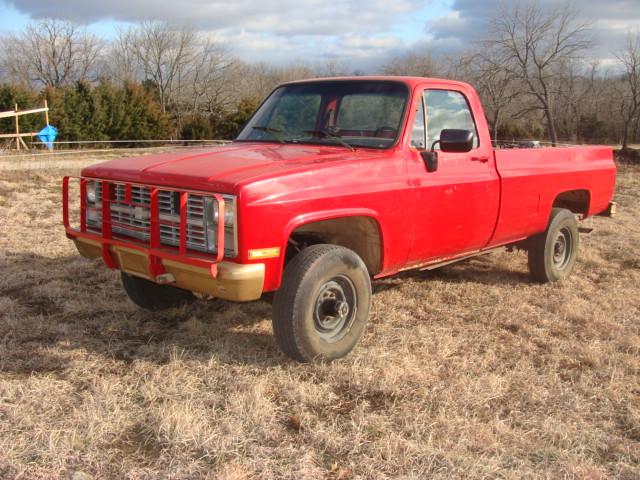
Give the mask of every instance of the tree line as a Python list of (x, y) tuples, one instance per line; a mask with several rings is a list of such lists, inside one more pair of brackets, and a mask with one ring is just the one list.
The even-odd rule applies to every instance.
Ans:
[[(189, 27), (148, 21), (117, 31), (114, 39), (107, 42), (72, 22), (48, 19), (29, 24), (22, 32), (4, 36), (0, 49), (0, 110), (11, 110), (16, 102), (22, 109), (37, 105), (46, 97), (51, 109), (51, 123), (59, 127), (61, 140), (100, 140), (233, 138), (261, 101), (277, 84), (294, 79), (364, 73), (350, 71), (341, 63), (277, 66), (261, 63), (248, 63), (234, 56), (226, 46)], [(604, 65), (589, 57), (594, 44), (589, 24), (579, 20), (570, 2), (548, 8), (533, 0), (515, 2), (487, 21), (486, 33), (465, 51), (447, 55), (433, 55), (427, 45), (382, 64), (381, 73), (393, 75), (413, 75), (459, 79), (473, 84), (480, 93), (494, 140), (547, 139), (553, 143), (619, 143), (625, 148), (640, 141), (640, 33), (630, 31), (625, 43), (612, 53), (615, 62)], [(37, 120), (24, 117), (24, 129), (38, 127)], [(0, 122), (0, 131), (12, 131), (6, 120)]]

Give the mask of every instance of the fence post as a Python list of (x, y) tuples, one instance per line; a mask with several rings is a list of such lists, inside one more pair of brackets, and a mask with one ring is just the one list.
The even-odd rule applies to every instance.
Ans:
[(14, 110), (16, 114), (15, 117), (16, 140), (16, 147), (19, 152), (21, 147), (20, 144), (20, 138), (19, 133), (20, 135), (19, 124), (19, 116), (17, 115), (18, 109), (18, 105), (14, 103)]

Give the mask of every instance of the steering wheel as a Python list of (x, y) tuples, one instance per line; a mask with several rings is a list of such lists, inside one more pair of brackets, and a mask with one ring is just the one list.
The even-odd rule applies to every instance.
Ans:
[(374, 133), (375, 137), (381, 137), (384, 132), (391, 132), (392, 136), (395, 136), (396, 132), (396, 129), (392, 127), (388, 126), (382, 126), (378, 128), (377, 128)]

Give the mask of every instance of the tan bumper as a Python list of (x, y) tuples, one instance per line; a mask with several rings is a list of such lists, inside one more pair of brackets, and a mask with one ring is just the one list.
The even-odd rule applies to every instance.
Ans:
[[(175, 280), (171, 285), (188, 290), (232, 301), (249, 301), (259, 299), (262, 294), (265, 272), (264, 264), (239, 264), (231, 262), (221, 262), (218, 266), (218, 277), (213, 278), (209, 269), (190, 265), (171, 260), (161, 259), (162, 263), (167, 273), (173, 276)], [(148, 257), (143, 251), (117, 246), (111, 246), (110, 250), (120, 270), (145, 279), (152, 280), (148, 268)], [(75, 238), (74, 242), (80, 254), (87, 258), (101, 258), (101, 247), (99, 242), (88, 239)]]
[(615, 218), (617, 211), (618, 206), (617, 202), (610, 202), (607, 209), (599, 214), (599, 216), (603, 216), (613, 218)]

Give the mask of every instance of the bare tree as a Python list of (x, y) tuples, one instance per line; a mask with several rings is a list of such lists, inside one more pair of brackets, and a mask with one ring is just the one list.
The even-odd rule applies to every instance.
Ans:
[(261, 62), (252, 64), (240, 63), (232, 74), (230, 80), (235, 86), (235, 90), (238, 100), (251, 97), (258, 99), (264, 99), (275, 87), (284, 82), (308, 78), (319, 76), (313, 69), (306, 65), (293, 64), (286, 67), (278, 67), (265, 63)]
[[(152, 81), (157, 89), (162, 111), (172, 110), (179, 120), (182, 114), (202, 111), (210, 113), (224, 107), (229, 101), (229, 86), (225, 81), (228, 77), (225, 72), (233, 68), (237, 61), (230, 56), (222, 44), (205, 37), (188, 26), (176, 27), (165, 23), (153, 22), (143, 22), (136, 27), (120, 33), (112, 51), (115, 57), (120, 59), (116, 63), (122, 65), (119, 69), (123, 75), (137, 75), (143, 79)], [(132, 64), (136, 66), (134, 70), (126, 70), (126, 65), (130, 63), (130, 58), (135, 59)]]
[(180, 88), (185, 70), (195, 59), (196, 55), (197, 37), (196, 32), (188, 27), (175, 28), (165, 23), (144, 21), (132, 33), (132, 39), (136, 58), (147, 79), (153, 81), (158, 91), (162, 111), (166, 112), (168, 106), (174, 99), (175, 93)]
[(132, 28), (117, 28), (115, 38), (109, 45), (108, 57), (106, 69), (111, 80), (122, 83), (141, 80), (145, 77), (139, 65), (136, 50), (136, 31)]
[(71, 22), (49, 19), (29, 24), (22, 34), (12, 34), (3, 39), (6, 47), (3, 52), (2, 62), (7, 75), (17, 81), (33, 86), (42, 86), (59, 87), (83, 80), (94, 81), (98, 75), (97, 69), (103, 48), (102, 41)]
[(192, 63), (185, 70), (183, 76), (187, 83), (187, 87), (181, 90), (181, 103), (188, 105), (187, 109), (194, 113), (198, 111), (203, 111), (210, 113), (229, 107), (233, 97), (232, 93), (233, 87), (228, 82), (230, 72), (237, 68), (239, 62), (228, 54), (224, 46), (207, 39), (200, 45)]
[(507, 60), (506, 68), (523, 81), (527, 88), (527, 93), (533, 96), (544, 115), (552, 142), (555, 146), (558, 140), (554, 115), (554, 102), (558, 84), (557, 69), (561, 63), (578, 57), (590, 44), (588, 37), (588, 24), (575, 21), (577, 11), (569, 3), (546, 10), (535, 0), (527, 0), (510, 6), (504, 5), (498, 9), (501, 13), (490, 20), (489, 37), (485, 43), (495, 49)]
[(223, 45), (185, 26), (177, 27), (164, 23), (152, 22), (143, 22), (137, 26), (124, 30), (120, 30), (110, 49), (110, 72), (112, 79), (122, 82), (134, 80), (142, 81), (147, 80), (151, 81), (157, 90), (163, 112), (170, 110), (179, 118), (184, 114), (200, 112), (211, 113), (227, 105), (231, 98), (229, 93), (233, 88), (228, 74), (239, 62), (229, 54)]
[[(564, 138), (575, 141), (586, 133), (587, 137), (592, 139), (598, 136), (598, 132), (593, 130), (596, 125), (594, 121), (598, 113), (602, 108), (603, 94), (599, 80), (599, 63), (595, 61), (589, 62), (570, 60), (562, 63), (555, 71), (560, 80), (556, 91), (555, 110), (556, 130)], [(589, 125), (591, 132), (585, 132), (585, 122)]]
[[(498, 132), (505, 113), (510, 110), (515, 114), (514, 103), (521, 93), (517, 85), (517, 77), (507, 63), (508, 59), (493, 51), (479, 50), (477, 51), (461, 55), (457, 61), (450, 62), (451, 77), (463, 79), (473, 84), (481, 97), (486, 116), (491, 128), (493, 141), (498, 142)], [(521, 104), (520, 110), (524, 109)]]
[(423, 50), (415, 52), (410, 52), (404, 55), (389, 61), (382, 68), (384, 74), (389, 75), (404, 75), (424, 77), (431, 77), (436, 76), (439, 69), (432, 57), (428, 49), (424, 48)]
[(624, 121), (622, 141), (622, 149), (628, 149), (630, 132), (633, 132), (633, 126), (639, 122), (640, 112), (640, 33), (636, 33), (635, 36), (629, 34), (627, 40), (625, 50), (617, 56), (624, 70), (622, 77), (623, 86), (620, 98), (620, 113)]
[(345, 62), (334, 60), (329, 60), (325, 62), (318, 65), (314, 68), (316, 74), (321, 77), (338, 77), (347, 75), (348, 69), (348, 64)]

